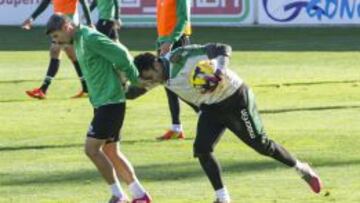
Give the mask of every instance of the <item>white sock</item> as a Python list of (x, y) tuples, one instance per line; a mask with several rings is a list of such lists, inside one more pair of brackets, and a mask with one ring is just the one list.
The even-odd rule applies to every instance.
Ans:
[(305, 171), (306, 171), (308, 167), (307, 168), (307, 164), (305, 164), (302, 162), (298, 160), (296, 160), (296, 163), (294, 167), (297, 172), (300, 176), (303, 176)]
[(297, 171), (302, 171), (300, 170), (304, 168), (304, 165), (301, 161), (297, 160), (296, 159), (296, 163), (294, 167)]
[(138, 180), (136, 180), (130, 184), (129, 185), (129, 189), (132, 194), (132, 197), (135, 198), (140, 198), (144, 196), (146, 192), (145, 190)]
[(230, 200), (230, 196), (226, 187), (221, 188), (223, 189), (216, 190), (216, 198), (220, 201), (229, 202)]
[(171, 127), (172, 131), (178, 132), (181, 132), (182, 130), (182, 125), (180, 124), (172, 124), (172, 129)]
[(110, 185), (110, 187), (112, 194), (113, 195), (120, 198), (127, 198), (119, 182), (117, 180), (114, 184)]

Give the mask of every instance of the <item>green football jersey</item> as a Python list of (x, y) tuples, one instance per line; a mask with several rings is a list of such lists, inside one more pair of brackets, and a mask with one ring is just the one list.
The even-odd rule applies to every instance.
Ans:
[(106, 36), (94, 29), (84, 26), (80, 26), (76, 31), (74, 39), (74, 46), (76, 54), (87, 83), (89, 92), (90, 101), (94, 108), (109, 104), (125, 102), (125, 94), (119, 78), (119, 71), (124, 72), (126, 76), (132, 84), (136, 84), (138, 81), (138, 72), (133, 62), (133, 59), (126, 47), (119, 43), (114, 42)]

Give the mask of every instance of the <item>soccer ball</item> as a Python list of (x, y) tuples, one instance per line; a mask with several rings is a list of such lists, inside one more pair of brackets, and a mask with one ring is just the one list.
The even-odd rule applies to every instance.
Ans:
[(215, 73), (215, 69), (213, 63), (209, 60), (202, 60), (196, 64), (196, 66), (192, 71), (190, 75), (190, 83), (193, 87), (197, 89), (202, 93), (206, 93), (211, 92), (217, 87), (218, 83), (218, 81), (212, 79), (216, 78)]

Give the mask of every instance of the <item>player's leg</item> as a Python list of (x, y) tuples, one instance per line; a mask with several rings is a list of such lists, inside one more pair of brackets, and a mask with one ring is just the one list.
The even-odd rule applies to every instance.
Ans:
[(125, 103), (119, 103), (121, 104), (108, 105), (108, 112), (106, 113), (107, 117), (106, 119), (108, 123), (113, 123), (107, 127), (109, 137), (102, 149), (107, 158), (110, 162), (114, 168), (116, 175), (122, 179), (128, 185), (131, 192), (134, 200), (141, 201), (139, 200), (146, 201), (145, 203), (152, 201), (149, 195), (148, 195), (143, 187), (138, 180), (134, 171), (133, 167), (126, 157), (119, 149), (120, 132), (124, 121), (126, 107)]
[(85, 152), (88, 157), (89, 157), (108, 184), (112, 184), (115, 182), (113, 170), (111, 163), (107, 160), (105, 155), (104, 154), (101, 149), (104, 144), (105, 144), (105, 140), (89, 137), (87, 137), (85, 143)]
[(256, 105), (255, 101), (255, 97), (253, 93), (250, 89), (244, 86), (237, 92), (238, 105), (233, 107), (234, 109), (233, 111), (229, 112), (226, 123), (226, 125), (231, 131), (235, 133), (237, 137), (260, 154), (271, 157), (280, 162), (290, 167), (295, 167), (299, 171), (301, 171), (305, 179), (309, 179), (307, 182), (309, 183), (314, 192), (319, 192), (321, 188), (321, 182), (318, 176), (314, 172), (307, 164), (303, 163), (298, 160), (287, 151), (284, 147), (272, 140), (268, 138), (266, 134), (258, 111)]
[(112, 193), (112, 200), (113, 202), (126, 200), (127, 198), (121, 187), (118, 180), (114, 169), (112, 164), (104, 152), (104, 146), (106, 142), (110, 139), (112, 139), (113, 135), (116, 131), (117, 127), (122, 120), (123, 116), (122, 114), (124, 111), (124, 104), (113, 104), (105, 105), (100, 107), (95, 110), (94, 117), (91, 123), (87, 136), (85, 147), (85, 152), (87, 155), (95, 165), (100, 173), (101, 173), (108, 184), (110, 189)]
[(46, 93), (53, 79), (56, 75), (58, 71), (60, 63), (60, 61), (59, 59), (61, 50), (60, 46), (53, 43), (50, 46), (50, 60), (46, 75), (44, 80), (40, 88), (36, 88), (25, 92), (31, 97), (41, 99), (45, 99), (46, 97)]
[(166, 96), (167, 94), (168, 104), (169, 108), (171, 117), (172, 125), (171, 129), (161, 136), (156, 139), (160, 140), (179, 139), (184, 139), (185, 136), (182, 127), (180, 119), (180, 105), (178, 96), (170, 90), (166, 88), (165, 87)]
[(218, 202), (225, 203), (230, 202), (230, 197), (226, 188), (223, 183), (221, 175), (221, 167), (213, 154), (213, 151), (215, 146), (219, 140), (225, 129), (225, 126), (217, 121), (217, 115), (207, 112), (201, 112), (199, 118), (197, 128), (197, 133), (194, 144), (194, 156), (198, 158), (199, 161), (202, 168), (203, 169), (212, 185), (212, 186), (215, 191), (216, 198)]
[(195, 105), (187, 101), (182, 99), (182, 98), (179, 97), (180, 100), (190, 106), (194, 111), (194, 112), (199, 113), (200, 110), (199, 107), (198, 107)]
[(120, 151), (118, 146), (118, 142), (109, 142), (111, 143), (106, 143), (103, 149), (104, 152), (112, 164), (116, 172), (117, 176), (124, 180), (126, 184), (127, 184), (134, 200), (140, 201), (141, 200), (149, 202), (151, 201), (151, 199), (149, 195), (141, 184), (137, 177), (133, 168), (133, 167), (124, 154)]
[[(171, 117), (172, 125), (171, 129), (169, 130), (163, 135), (157, 138), (157, 139), (161, 140), (178, 139), (184, 139), (185, 135), (182, 128), (180, 117), (180, 104), (178, 96), (167, 88), (165, 88), (165, 91), (167, 96), (170, 113)], [(176, 42), (175, 42), (172, 48), (173, 50), (180, 47), (190, 44), (190, 40), (188, 36), (183, 36)]]
[(81, 83), (82, 89), (79, 93), (72, 97), (75, 98), (79, 98), (87, 95), (85, 94), (88, 92), (86, 82), (81, 70), (80, 65), (76, 57), (75, 51), (73, 47), (74, 46), (68, 46), (64, 48), (64, 50), (68, 57), (72, 62), (78, 77)]

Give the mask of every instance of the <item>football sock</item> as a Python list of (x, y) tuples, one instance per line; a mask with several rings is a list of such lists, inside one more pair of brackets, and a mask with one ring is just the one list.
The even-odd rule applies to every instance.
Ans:
[(290, 167), (292, 167), (296, 165), (296, 160), (285, 148), (271, 140), (272, 148), (273, 146), (274, 150), (273, 154), (270, 154), (270, 156), (279, 161)]
[(120, 198), (126, 198), (126, 196), (119, 182), (117, 180), (114, 184), (110, 185), (110, 187), (112, 194), (113, 195)]
[(140, 198), (144, 196), (146, 192), (145, 191), (145, 190), (138, 180), (135, 180), (135, 181), (129, 184), (129, 189), (132, 195), (132, 197), (136, 199), (136, 198)]
[(86, 92), (87, 92), (87, 86), (81, 70), (80, 65), (78, 62), (79, 61), (73, 61), (73, 64), (77, 74), (81, 82), (82, 88), (83, 91)]
[(306, 165), (300, 161), (298, 160), (296, 160), (296, 163), (294, 167), (297, 172), (301, 175), (303, 175), (302, 172), (303, 171), (306, 169)]
[(198, 154), (197, 156), (199, 159), (200, 164), (203, 169), (204, 170), (214, 189), (214, 190), (218, 190), (224, 187), (221, 176), (221, 169), (219, 164), (215, 158), (212, 154)]
[(222, 202), (224, 201), (225, 202), (229, 202), (230, 200), (230, 196), (226, 187), (224, 187), (218, 190), (216, 190), (216, 198)]
[(180, 106), (178, 96), (170, 90), (166, 88), (165, 88), (168, 100), (168, 103), (170, 110), (172, 121), (173, 124), (180, 124)]
[(172, 126), (171, 130), (175, 132), (180, 132), (184, 129), (182, 129), (182, 125), (180, 124), (172, 124)]
[(40, 89), (45, 93), (50, 85), (52, 80), (55, 76), (58, 71), (59, 67), (60, 61), (59, 59), (51, 58), (48, 68), (47, 73), (42, 85), (41, 85)]

